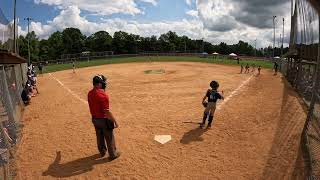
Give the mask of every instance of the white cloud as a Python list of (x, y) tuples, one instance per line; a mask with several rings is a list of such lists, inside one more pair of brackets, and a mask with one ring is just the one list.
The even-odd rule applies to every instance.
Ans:
[(238, 23), (233, 16), (230, 15), (231, 13), (235, 8), (231, 2), (230, 4), (230, 0), (217, 0), (213, 1), (207, 0), (199, 0), (197, 1), (197, 5), (198, 13), (199, 17), (203, 23), (205, 28), (210, 30), (213, 31), (218, 31), (222, 32), (229, 31), (237, 27)]
[[(195, 3), (196, 8), (185, 13), (193, 18), (171, 21), (161, 20), (163, 21), (147, 22), (136, 21), (117, 18), (107, 18), (104, 16), (100, 16), (100, 22), (89, 21), (86, 17), (80, 15), (83, 8), (77, 5), (83, 6), (86, 2), (82, 0), (77, 1), (76, 5), (67, 5), (68, 3), (61, 0), (35, 0), (40, 2), (53, 3), (62, 7), (60, 14), (50, 21), (46, 23), (34, 22), (31, 23), (31, 30), (34, 30), (40, 38), (48, 38), (54, 32), (58, 30), (61, 31), (68, 27), (73, 27), (78, 28), (87, 36), (98, 31), (103, 30), (112, 34), (116, 31), (124, 31), (144, 36), (158, 35), (168, 32), (169, 30), (177, 32), (178, 35), (186, 35), (194, 39), (199, 39), (203, 38), (211, 43), (218, 44), (223, 41), (229, 44), (237, 43), (240, 40), (246, 41), (253, 45), (256, 38), (257, 40), (257, 47), (264, 47), (273, 44), (273, 32), (272, 28), (262, 28), (258, 26), (250, 25), (244, 21), (238, 21), (235, 15), (240, 5), (232, 0), (189, 0), (185, 2)], [(125, 0), (110, 0), (113, 8), (109, 7), (109, 10), (104, 9), (102, 13), (120, 12), (115, 2), (122, 4)], [(278, 20), (276, 24), (277, 28), (277, 40), (282, 30), (281, 25), (282, 21)], [(135, 7), (137, 8), (137, 12), (132, 11), (131, 14), (138, 13), (143, 13), (142, 10), (138, 9), (135, 0), (126, 0), (126, 2), (133, 2)], [(285, 39), (287, 40), (289, 36), (290, 27), (287, 23), (285, 29)], [(138, 0), (153, 4), (157, 5), (158, 0)], [(95, 12), (100, 15), (105, 6), (101, 6)], [(290, 12), (284, 16), (289, 23)], [(103, 0), (92, 0), (98, 3)], [(97, 8), (88, 6), (86, 9)], [(91, 0), (89, 4), (94, 4)], [(129, 7), (120, 7), (125, 9)], [(73, 1), (77, 0), (69, 0), (68, 2)]]
[[(140, 14), (144, 13), (138, 8), (136, 3), (135, 0), (83, 0), (34, 0), (34, 2), (38, 4), (41, 3), (43, 4), (54, 5), (63, 9), (68, 7), (71, 6), (75, 6), (79, 7), (79, 9), (83, 10), (100, 15), (109, 15), (121, 13), (122, 14), (126, 14), (133, 15)], [(149, 3), (156, 5), (158, 1), (154, 0), (139, 0), (141, 1)]]
[(157, 5), (157, 1), (155, 0), (140, 0), (140, 1), (148, 3), (150, 3), (155, 6)]
[(185, 0), (187, 5), (191, 6), (193, 2), (193, 0)]
[(194, 17), (198, 17), (198, 11), (194, 10), (190, 10), (185, 13), (188, 15)]
[(168, 32), (170, 30), (175, 31), (181, 35), (186, 35), (192, 38), (201, 38), (202, 23), (196, 20), (167, 21), (156, 22), (148, 23), (142, 23), (135, 21), (129, 21), (117, 18), (111, 19), (103, 19), (103, 22), (99, 23), (95, 22), (90, 22), (85, 18), (80, 16), (80, 9), (75, 6), (71, 6), (66, 9), (62, 10), (59, 15), (52, 20), (45, 24), (38, 22), (31, 22), (31, 30), (36, 32), (37, 35), (41, 38), (47, 38), (54, 32), (58, 30), (61, 31), (68, 27), (72, 27), (79, 28), (84, 34), (89, 35), (98, 31), (104, 30), (112, 34), (116, 31), (125, 31), (131, 33), (137, 34), (143, 36), (149, 36), (153, 35), (160, 36), (160, 34)]

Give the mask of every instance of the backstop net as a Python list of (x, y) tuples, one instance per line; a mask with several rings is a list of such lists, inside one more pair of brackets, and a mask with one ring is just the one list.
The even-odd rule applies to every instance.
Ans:
[(13, 21), (9, 21), (4, 14), (0, 6), (0, 49), (10, 51), (12, 52), (14, 49), (14, 25)]

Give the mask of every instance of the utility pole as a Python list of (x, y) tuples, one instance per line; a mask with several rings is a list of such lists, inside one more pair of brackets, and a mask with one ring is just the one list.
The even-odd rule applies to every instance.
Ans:
[(273, 57), (272, 57), (274, 61), (275, 51), (275, 22), (276, 16), (273, 16), (273, 24), (274, 32), (274, 36), (273, 49)]
[(28, 17), (23, 20), (27, 20), (28, 24), (28, 65), (32, 64), (31, 63), (30, 52), (30, 31), (29, 27), (30, 25), (30, 21), (34, 20), (33, 19), (29, 17)]
[(282, 37), (282, 34), (280, 34), (280, 37), (278, 43), (278, 47), (281, 48), (280, 45)]
[(284, 39), (284, 35), (285, 37), (284, 32), (285, 18), (283, 18), (283, 33), (282, 40), (281, 53), (281, 58), (283, 57), (283, 53)]
[(255, 58), (256, 56), (256, 52), (257, 48), (256, 50), (257, 39), (255, 39)]
[(17, 53), (17, 45), (16, 41), (17, 37), (16, 38), (17, 33), (16, 24), (16, 0), (14, 0), (14, 44), (13, 53)]

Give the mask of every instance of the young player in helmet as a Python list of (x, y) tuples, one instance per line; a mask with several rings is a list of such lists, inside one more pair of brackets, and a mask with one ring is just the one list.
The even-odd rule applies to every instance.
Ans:
[(258, 75), (260, 75), (261, 71), (261, 66), (259, 66), (258, 69)]
[[(210, 84), (211, 89), (208, 89), (204, 97), (203, 98), (202, 103), (205, 108), (203, 117), (203, 121), (200, 125), (201, 129), (204, 126), (207, 118), (209, 116), (207, 129), (208, 128), (211, 128), (211, 126), (213, 119), (214, 114), (216, 109), (216, 105), (217, 101), (221, 99), (223, 100), (225, 98), (218, 92), (219, 84), (217, 81), (212, 81)], [(206, 102), (206, 99), (208, 99), (208, 102)]]
[(74, 72), (75, 74), (75, 69), (76, 69), (75, 65), (75, 61), (72, 61), (73, 74)]
[(245, 67), (245, 74), (249, 73), (250, 71), (250, 67), (248, 63), (247, 64)]
[(241, 65), (241, 69), (240, 74), (244, 73), (243, 72), (244, 67), (242, 63)]

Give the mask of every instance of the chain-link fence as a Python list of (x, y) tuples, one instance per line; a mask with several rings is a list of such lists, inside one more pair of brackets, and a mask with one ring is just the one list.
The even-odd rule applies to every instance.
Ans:
[(316, 70), (317, 65), (315, 62), (303, 61), (302, 61), (291, 59), (287, 60), (282, 60), (280, 63), (281, 71), (282, 73), (292, 85), (296, 90), (304, 99), (307, 104), (309, 104), (311, 100), (313, 84), (315, 80)]
[(319, 9), (315, 8), (317, 4), (320, 5), (319, 1), (307, 0), (292, 0), (291, 15), (291, 27), (290, 38), (289, 59), (285, 62), (287, 69), (283, 72), (287, 79), (301, 96), (308, 107), (308, 114), (302, 135), (302, 147), (306, 160), (306, 165), (310, 168), (309, 176), (312, 179), (320, 179), (320, 100), (319, 95), (320, 88), (319, 84), (320, 78), (320, 20), (320, 14)]
[(310, 163), (311, 175), (312, 179), (320, 179), (320, 85), (319, 87), (320, 81), (320, 60), (318, 60), (318, 64), (314, 66), (315, 72), (311, 78), (313, 82), (310, 82), (311, 86), (307, 87), (308, 97), (311, 101), (307, 101), (309, 106), (309, 111), (308, 116), (302, 136), (304, 140), (304, 144), (307, 150)]
[(0, 49), (4, 50), (13, 51), (14, 49), (14, 23), (9, 21), (4, 14), (0, 6)]
[(317, 62), (303, 61), (297, 58), (289, 58), (288, 60), (284, 60), (280, 63), (282, 67), (281, 71), (288, 81), (292, 86), (300, 95), (305, 103), (308, 107), (308, 115), (302, 135), (302, 147), (305, 153), (306, 160), (306, 164), (310, 170), (309, 174), (312, 179), (320, 179), (320, 93), (319, 82), (320, 71), (316, 69), (318, 66)]
[(12, 170), (10, 169), (13, 156), (12, 155), (12, 148), (17, 144), (19, 137), (20, 124), (20, 120), (22, 117), (22, 111), (24, 106), (20, 96), (22, 92), (26, 77), (25, 69), (27, 69), (27, 64), (18, 64), (16, 65), (0, 65), (0, 168), (0, 179), (11, 179), (12, 175)]

